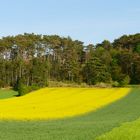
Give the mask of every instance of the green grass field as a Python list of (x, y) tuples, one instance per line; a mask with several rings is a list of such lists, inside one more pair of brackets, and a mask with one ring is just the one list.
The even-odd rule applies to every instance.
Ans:
[(0, 99), (4, 99), (14, 97), (18, 95), (19, 94), (15, 91), (8, 89), (1, 89), (0, 92)]
[[(102, 108), (96, 111), (82, 116), (65, 119), (50, 121), (0, 121), (0, 140), (93, 140), (97, 139), (114, 140), (136, 140), (140, 139), (140, 131), (139, 127), (140, 125), (140, 121), (138, 120), (140, 117), (140, 89), (138, 88), (132, 90), (130, 94), (129, 94), (124, 98), (112, 104)], [(131, 137), (129, 139), (129, 137), (130, 132), (131, 133)], [(132, 126), (132, 128), (129, 127)]]
[(138, 119), (138, 120), (130, 122), (129, 122), (123, 124), (119, 127), (115, 128), (111, 131), (97, 138), (97, 140), (139, 140), (140, 138), (140, 119)]

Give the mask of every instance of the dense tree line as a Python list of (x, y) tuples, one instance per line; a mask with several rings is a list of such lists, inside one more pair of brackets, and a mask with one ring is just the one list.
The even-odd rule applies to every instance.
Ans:
[(4, 37), (0, 39), (0, 87), (5, 87), (9, 86), (17, 88), (22, 85), (29, 87), (33, 86), (36, 87), (44, 87), (48, 85), (48, 80), (61, 81), (67, 81), (79, 83), (86, 83), (90, 85), (94, 85), (101, 82), (108, 83), (116, 85), (133, 84), (140, 84), (140, 34), (130, 35), (129, 36), (125, 35), (117, 39), (112, 43), (106, 40), (99, 44), (94, 45), (92, 44), (85, 46), (83, 42), (77, 40), (73, 40), (69, 37), (66, 38), (55, 35), (51, 36), (30, 34), (25, 33), (24, 35), (10, 36)]

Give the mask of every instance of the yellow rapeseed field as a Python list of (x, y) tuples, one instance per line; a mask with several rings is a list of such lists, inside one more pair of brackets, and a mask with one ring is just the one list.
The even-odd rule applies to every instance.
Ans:
[(108, 89), (80, 88), (45, 88), (20, 97), (16, 97), (8, 99), (2, 100), (0, 100), (0, 119), (25, 120), (46, 119), (56, 119), (60, 118), (71, 117), (77, 115), (81, 115), (85, 113), (87, 113), (91, 111), (94, 111), (99, 108), (115, 101), (125, 96), (129, 93), (130, 89), (128, 88), (112, 88)]

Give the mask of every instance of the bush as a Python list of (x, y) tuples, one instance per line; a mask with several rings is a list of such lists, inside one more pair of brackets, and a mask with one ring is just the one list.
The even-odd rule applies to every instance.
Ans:
[(33, 91), (37, 90), (41, 88), (41, 86), (39, 86), (35, 84), (34, 84), (31, 86), (29, 86), (25, 85), (22, 78), (18, 78), (17, 81), (14, 86), (14, 90), (17, 91), (18, 91), (19, 95), (18, 93), (18, 96), (22, 96), (32, 91)]
[(122, 87), (127, 86), (130, 82), (130, 77), (128, 75), (126, 76), (121, 80), (120, 80), (119, 84), (121, 88)]
[(19, 96), (22, 96), (30, 92), (40, 89), (40, 87), (34, 85), (30, 86), (27, 86), (23, 84), (22, 83), (18, 89)]
[(22, 96), (26, 94), (31, 91), (30, 87), (28, 87), (22, 84), (18, 89), (19, 96)]
[(119, 87), (120, 86), (119, 82), (115, 81), (112, 83), (112, 87)]
[(30, 86), (31, 90), (32, 91), (40, 89), (41, 87), (34, 84), (35, 85)]

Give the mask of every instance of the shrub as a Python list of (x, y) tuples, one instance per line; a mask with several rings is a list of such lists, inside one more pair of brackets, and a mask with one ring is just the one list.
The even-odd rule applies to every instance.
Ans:
[(19, 96), (22, 96), (28, 93), (39, 89), (41, 87), (35, 86), (37, 85), (27, 86), (23, 84), (22, 83), (18, 89)]
[(130, 78), (127, 74), (122, 80), (120, 80), (119, 84), (122, 88), (123, 87), (129, 84), (130, 82)]
[(33, 86), (29, 86), (25, 85), (23, 81), (24, 81), (23, 78), (18, 78), (16, 83), (14, 87), (14, 90), (18, 91), (19, 95), (18, 93), (18, 96), (22, 96), (32, 91), (37, 90), (43, 86), (39, 86), (36, 84), (31, 85)]
[(112, 84), (112, 87), (119, 87), (120, 85), (118, 81), (114, 81)]

